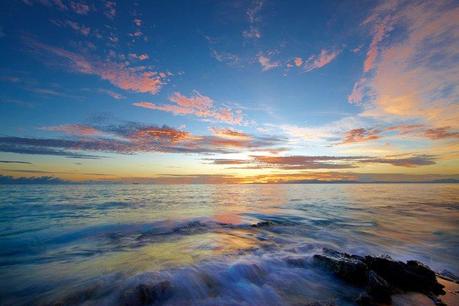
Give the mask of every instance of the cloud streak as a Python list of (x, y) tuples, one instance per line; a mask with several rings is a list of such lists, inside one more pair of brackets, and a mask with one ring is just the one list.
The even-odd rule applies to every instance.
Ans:
[(161, 73), (154, 72), (127, 66), (123, 63), (95, 60), (73, 52), (60, 48), (47, 45), (34, 40), (28, 40), (29, 45), (33, 47), (37, 50), (44, 51), (66, 61), (61, 64), (66, 64), (66, 68), (80, 73), (99, 76), (102, 79), (108, 81), (113, 85), (122, 89), (142, 93), (156, 94), (160, 89), (164, 81), (161, 78)]
[(194, 115), (203, 118), (208, 118), (234, 125), (240, 125), (243, 120), (242, 112), (238, 110), (234, 111), (229, 108), (218, 108), (214, 107), (214, 101), (209, 97), (202, 95), (198, 91), (194, 91), (191, 96), (188, 97), (176, 92), (168, 99), (175, 104), (166, 104), (160, 105), (149, 102), (139, 102), (132, 104), (135, 106), (154, 110), (158, 110), (172, 113), (175, 115)]
[(46, 128), (50, 130), (74, 137), (57, 138), (0, 137), (0, 151), (23, 154), (32, 154), (62, 156), (72, 158), (100, 158), (100, 156), (88, 154), (88, 152), (103, 153), (130, 154), (154, 152), (173, 153), (234, 153), (244, 151), (268, 150), (274, 149), (284, 142), (282, 138), (267, 136), (254, 136), (240, 133), (230, 130), (221, 131), (213, 135), (194, 135), (188, 132), (166, 126), (156, 126), (130, 122), (125, 124), (100, 126), (64, 125)]

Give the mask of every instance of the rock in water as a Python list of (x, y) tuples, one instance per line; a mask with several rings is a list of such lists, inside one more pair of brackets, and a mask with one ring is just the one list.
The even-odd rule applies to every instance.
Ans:
[(385, 303), (391, 303), (391, 297), (392, 291), (390, 286), (387, 281), (380, 276), (375, 272), (371, 270), (368, 274), (368, 283), (366, 289), (368, 293), (376, 302)]
[(169, 298), (172, 292), (172, 288), (169, 281), (163, 281), (154, 285), (141, 284), (132, 289), (128, 290), (124, 292), (121, 297), (121, 305), (127, 306), (131, 306), (152, 305), (159, 304), (163, 302)]
[(435, 272), (420, 262), (414, 261), (403, 262), (394, 260), (388, 257), (378, 257), (368, 256), (364, 257), (342, 253), (332, 250), (324, 249), (324, 255), (313, 255), (314, 262), (323, 267), (333, 272), (336, 276), (353, 285), (365, 287), (365, 292), (360, 295), (356, 302), (361, 305), (374, 305), (391, 302), (391, 295), (397, 292), (419, 292), (428, 296), (438, 305), (442, 302), (436, 297), (446, 293), (443, 289), (444, 286), (438, 283)]
[(368, 268), (360, 256), (355, 256), (344, 253), (340, 253), (332, 250), (325, 249), (324, 253), (328, 255), (314, 255), (313, 260), (321, 266), (326, 268), (330, 270), (340, 278), (352, 284), (357, 285), (366, 285), (368, 278)]

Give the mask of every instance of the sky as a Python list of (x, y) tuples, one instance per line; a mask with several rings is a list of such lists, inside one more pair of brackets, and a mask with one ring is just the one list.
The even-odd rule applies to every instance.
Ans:
[(19, 180), (36, 182), (89, 181), (170, 183), (277, 183), (321, 181), (418, 181), (459, 178), (459, 1), (277, 1), (273, 0), (219, 1), (11, 0), (0, 2), (0, 182)]

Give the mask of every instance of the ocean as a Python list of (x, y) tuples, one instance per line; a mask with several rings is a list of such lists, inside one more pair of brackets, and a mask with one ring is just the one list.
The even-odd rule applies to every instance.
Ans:
[[(309, 303), (332, 303), (338, 305), (353, 305), (359, 289), (346, 284), (320, 269), (308, 265), (310, 257), (326, 248), (361, 255), (387, 255), (399, 260), (417, 259), (438, 272), (446, 270), (459, 275), (459, 184), (329, 184), (243, 185), (151, 185), (117, 184), (97, 185), (0, 185), (0, 305), (122, 305), (127, 293), (140, 284), (153, 284), (167, 281), (169, 294), (161, 303), (168, 305), (305, 305)], [(291, 261), (304, 262), (304, 266), (290, 265)]]

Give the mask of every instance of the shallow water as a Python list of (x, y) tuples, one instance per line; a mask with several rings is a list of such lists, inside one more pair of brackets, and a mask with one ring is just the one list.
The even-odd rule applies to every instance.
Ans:
[[(459, 275), (459, 184), (308, 184), (302, 185), (58, 185), (0, 186), (0, 304), (45, 304), (60, 301), (66, 304), (107, 305), (120, 303), (125, 292), (139, 284), (154, 284), (167, 279), (172, 285), (173, 291), (163, 303), (171, 305), (297, 305), (312, 302), (331, 302), (341, 305), (352, 305), (360, 289), (350, 287), (311, 265), (310, 258), (325, 247), (356, 254), (389, 255), (398, 260), (417, 259), (437, 271), (447, 270)], [(272, 221), (266, 226), (250, 226), (264, 221)]]

